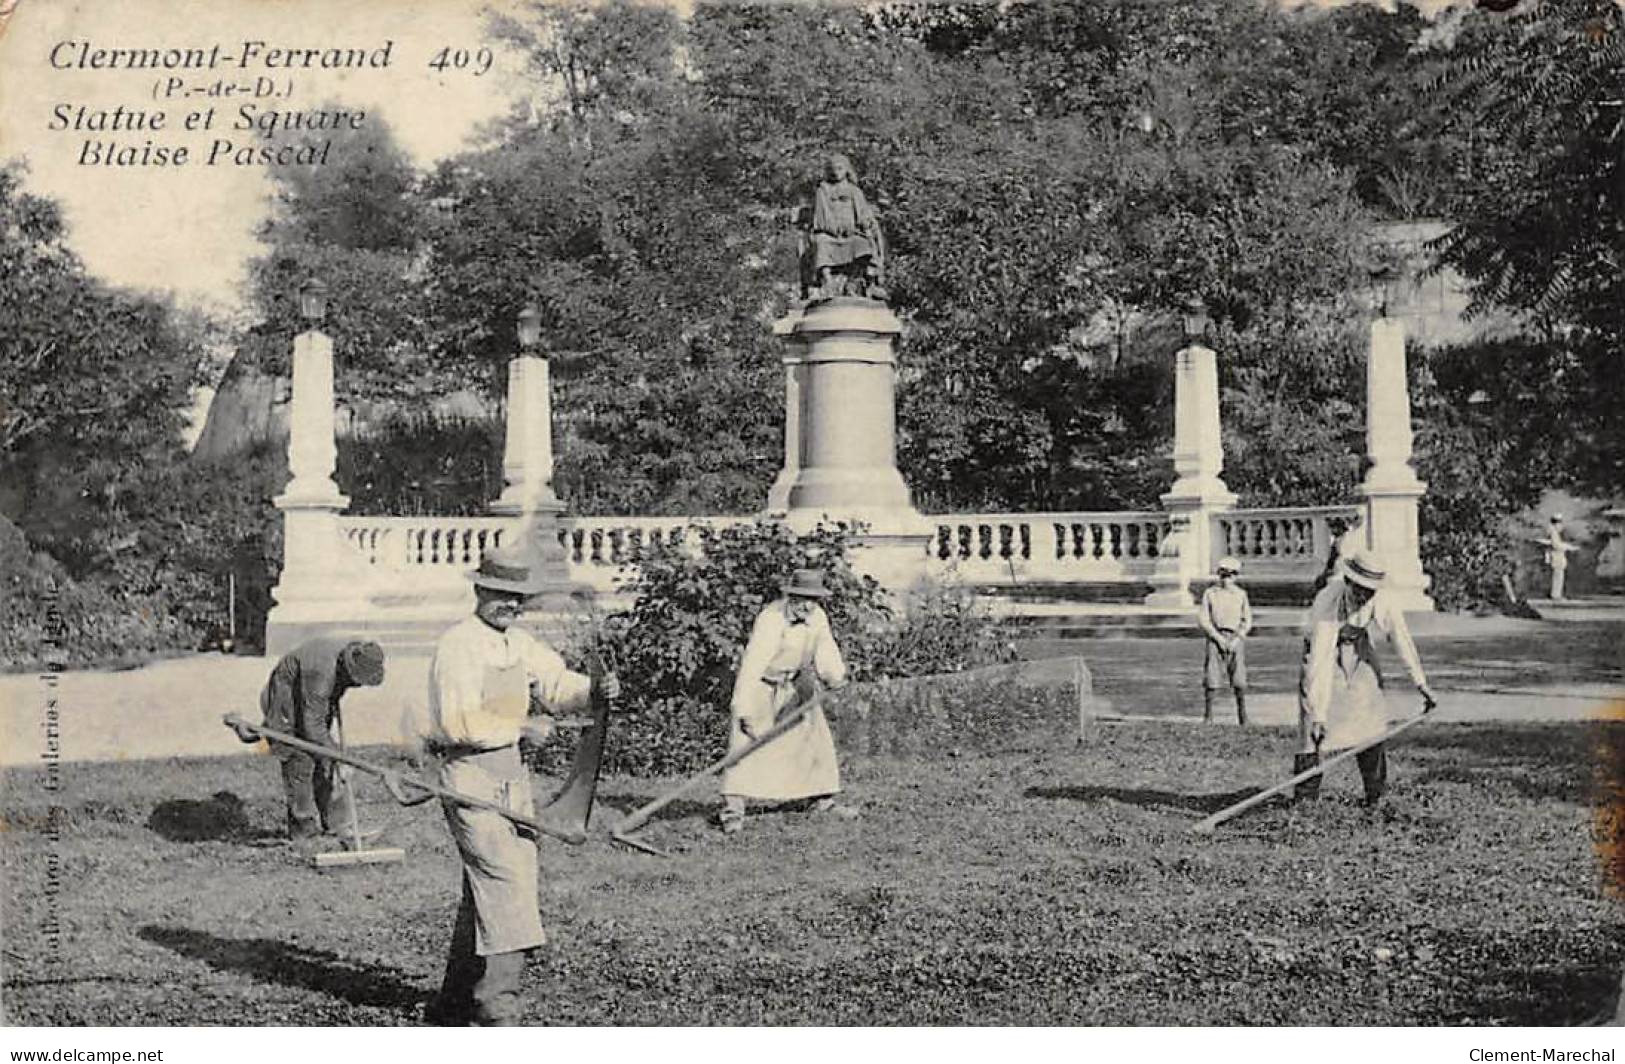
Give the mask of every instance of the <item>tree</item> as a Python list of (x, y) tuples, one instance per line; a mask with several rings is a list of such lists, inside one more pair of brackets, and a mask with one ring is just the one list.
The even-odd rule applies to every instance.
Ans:
[(1575, 0), (1569, 3), (1534, 3), (1509, 16), (1474, 15), (1464, 24), (1454, 54), (1443, 61), (1432, 87), (1477, 146), (1470, 175), (1451, 206), (1456, 225), (1438, 244), (1439, 261), (1460, 271), (1472, 284), (1474, 312), (1498, 305), (1522, 314), (1545, 350), (1537, 358), (1550, 372), (1524, 403), (1515, 394), (1491, 393), (1496, 406), (1511, 412), (1521, 408), (1525, 432), (1560, 423), (1551, 485), (1612, 493), (1625, 482), (1625, 362), (1625, 167), (1625, 12), (1608, 0)]
[(7, 294), (0, 307), (0, 467), (7, 489), (0, 505), (36, 543), (49, 544), (73, 573), (83, 572), (116, 548), (117, 538), (104, 519), (146, 464), (175, 457), (195, 369), (201, 360), (193, 330), (182, 330), (167, 303), (113, 290), (92, 279), (66, 245), (63, 221), (54, 203), (23, 191), (20, 166), (0, 166), (0, 272), (7, 277)]

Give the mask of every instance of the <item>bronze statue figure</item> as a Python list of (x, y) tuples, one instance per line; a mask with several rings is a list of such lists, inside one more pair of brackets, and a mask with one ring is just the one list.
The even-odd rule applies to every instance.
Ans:
[(803, 297), (811, 302), (846, 295), (885, 301), (887, 297), (883, 284), (885, 244), (877, 215), (856, 183), (850, 161), (842, 154), (833, 154), (826, 158), (824, 176), (815, 190), (811, 210), (804, 206), (796, 211), (796, 221), (801, 231), (801, 281)]

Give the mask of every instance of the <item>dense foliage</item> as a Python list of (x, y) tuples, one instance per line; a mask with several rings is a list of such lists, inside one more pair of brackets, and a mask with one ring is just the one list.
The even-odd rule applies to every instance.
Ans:
[[(1220, 358), (1229, 484), (1248, 506), (1348, 500), (1361, 472), (1363, 289), (1375, 222), (1439, 216), (1455, 224), (1433, 252), (1472, 283), (1478, 307), (1516, 314), (1522, 340), (1415, 356), (1419, 471), (1432, 484), (1423, 515), (1424, 560), (1446, 605), (1473, 601), (1509, 562), (1501, 524), (1548, 486), (1607, 496), (1625, 482), (1624, 219), (1618, 194), (1625, 50), (1620, 8), (1607, 0), (1522, 4), (1512, 16), (1464, 8), (1424, 20), (1413, 7), (1295, 8), (1231, 0), (817, 5), (701, 3), (681, 17), (668, 6), (613, 0), (600, 5), (520, 4), (489, 28), (529, 64), (515, 108), (467, 151), (420, 171), (378, 117), (340, 138), (327, 167), (280, 170), (245, 296), (257, 321), (236, 338), (242, 365), (282, 373), (298, 322), (293, 293), (312, 274), (328, 284), (340, 397), (406, 412), (377, 418), (342, 451), (340, 480), (362, 511), (476, 513), (497, 493), (500, 442), (493, 426), (423, 416), (426, 398), (473, 389), (496, 405), (520, 307), (539, 308), (554, 379), (558, 492), (582, 513), (754, 513), (779, 465), (783, 353), (769, 326), (795, 302), (796, 246), (786, 210), (805, 199), (823, 152), (844, 151), (881, 215), (890, 248), (886, 286), (905, 321), (898, 393), (898, 463), (925, 510), (1151, 507), (1168, 482), (1172, 357), (1188, 303), (1204, 307)], [(244, 529), (208, 530), (175, 437), (214, 323), (94, 282), (67, 249), (57, 208), (24, 192), (15, 166), (0, 170), (0, 358), (0, 508), (76, 582), (169, 582), (198, 604), (175, 607), (190, 640), (223, 620), (203, 586), (233, 567)], [(253, 482), (266, 500), (280, 485), (270, 473)]]

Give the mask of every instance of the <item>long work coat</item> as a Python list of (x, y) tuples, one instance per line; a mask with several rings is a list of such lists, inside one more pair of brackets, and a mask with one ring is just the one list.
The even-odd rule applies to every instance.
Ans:
[[(739, 723), (747, 720), (757, 736), (772, 728), (778, 712), (794, 699), (796, 677), (805, 669), (812, 669), (824, 684), (838, 687), (846, 681), (846, 667), (823, 610), (815, 607), (804, 623), (792, 624), (786, 612), (784, 598), (765, 607), (756, 619), (740, 665), (731, 702), (730, 752), (750, 743)], [(771, 801), (784, 801), (833, 794), (841, 789), (834, 742), (821, 707), (804, 717), (797, 726), (723, 773), (722, 794)]]
[[(590, 696), (591, 678), (568, 670), (561, 656), (517, 627), (501, 633), (472, 616), (446, 632), (438, 643), (430, 673), (428, 719), (420, 732), (440, 757), (438, 782), (443, 787), (499, 804), (520, 815), (535, 816), (530, 774), (521, 761), (517, 741), (529, 708), (532, 685), (551, 711), (584, 707)], [(475, 909), (475, 952), (481, 956), (533, 948), (546, 941), (538, 909), (537, 843), (500, 814), (442, 802), (450, 833), (457, 844)]]
[(1416, 686), (1426, 686), (1426, 678), (1402, 612), (1393, 605), (1392, 599), (1379, 589), (1361, 608), (1355, 610), (1346, 593), (1348, 586), (1343, 578), (1334, 578), (1317, 594), (1308, 618), (1299, 688), (1299, 753), (1314, 752), (1309, 726), (1319, 720), (1328, 728), (1322, 751), (1342, 750), (1378, 736), (1388, 728), (1388, 714), (1383, 692), (1383, 680), (1373, 637), (1387, 634)]

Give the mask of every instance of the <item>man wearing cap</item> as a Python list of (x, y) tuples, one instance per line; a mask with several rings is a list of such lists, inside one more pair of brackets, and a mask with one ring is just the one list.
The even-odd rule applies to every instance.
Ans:
[[(1372, 638), (1385, 633), (1395, 646), (1428, 711), (1436, 705), (1402, 612), (1381, 589), (1386, 574), (1375, 553), (1362, 548), (1349, 557), (1340, 576), (1333, 577), (1315, 598), (1309, 614), (1299, 686), (1299, 740), (1293, 768), (1295, 776), (1319, 763), (1322, 752), (1349, 748), (1381, 735), (1388, 727), (1382, 677)], [(1387, 763), (1385, 747), (1380, 742), (1356, 755), (1367, 805), (1375, 805), (1386, 789)], [(1319, 795), (1321, 777), (1317, 776), (1298, 786), (1296, 797), (1311, 799)]]
[(1563, 535), (1563, 514), (1553, 514), (1549, 521), (1547, 538), (1536, 541), (1542, 543), (1545, 549), (1545, 559), (1550, 568), (1550, 597), (1552, 601), (1563, 601), (1565, 596), (1565, 583), (1568, 554), (1580, 550), (1579, 546), (1566, 540)]
[[(549, 711), (576, 709), (590, 702), (591, 678), (569, 670), (558, 652), (517, 626), (527, 600), (547, 589), (536, 560), (523, 552), (506, 549), (488, 553), (471, 577), (476, 597), (475, 613), (446, 632), (438, 641), (430, 671), (427, 718), (414, 726), (426, 751), (438, 761), (436, 781), (447, 789), (493, 802), (528, 817), (535, 813), (530, 777), (517, 748), (521, 737), (540, 742), (552, 731), (550, 715), (529, 716), (533, 692)], [(441, 991), (425, 1017), (432, 1022), (515, 1026), (521, 1019), (519, 987), (527, 952), (546, 942), (538, 909), (537, 841), (500, 814), (445, 801), (442, 808), (462, 861), (462, 893)], [(612, 698), (619, 693), (618, 679), (606, 675), (603, 689)]]
[[(765, 607), (757, 616), (739, 668), (731, 702), (730, 751), (740, 749), (773, 727), (778, 713), (795, 701), (798, 679), (804, 690), (814, 678), (833, 689), (846, 683), (846, 666), (819, 602), (830, 595), (819, 570), (798, 569), (781, 589), (782, 597)], [(733, 834), (743, 829), (747, 800), (785, 802), (814, 798), (814, 809), (850, 816), (852, 811), (834, 804), (841, 785), (833, 739), (821, 707), (808, 714), (797, 725), (725, 772), (720, 783), (724, 802), (720, 820), (724, 833)]]
[[(272, 671), (260, 699), (264, 726), (328, 747), (336, 747), (342, 697), (351, 687), (380, 685), (384, 681), (385, 655), (378, 643), (319, 636), (302, 643), (281, 658)], [(269, 745), (281, 763), (289, 836), (296, 840), (313, 838), (325, 832), (342, 837), (348, 846), (353, 812), (352, 797), (343, 780), (344, 767), (328, 760), (273, 742)], [(238, 739), (251, 744), (259, 739), (258, 733), (236, 726)]]
[(1220, 561), (1217, 568), (1218, 582), (1205, 591), (1200, 604), (1198, 621), (1206, 637), (1203, 679), (1205, 722), (1212, 722), (1216, 691), (1222, 686), (1229, 686), (1234, 694), (1239, 725), (1247, 726), (1246, 695), (1247, 681), (1244, 640), (1253, 623), (1248, 594), (1235, 582), (1241, 567), (1236, 558), (1227, 556)]

